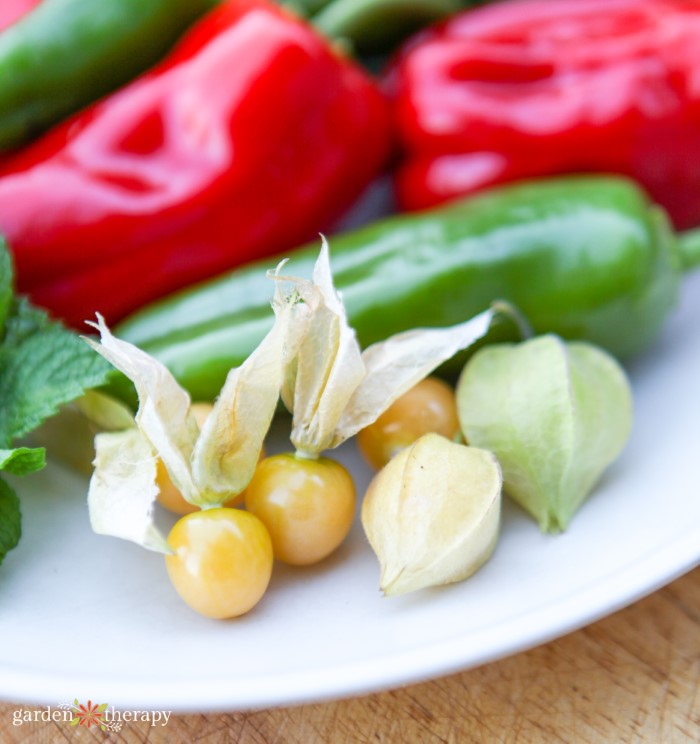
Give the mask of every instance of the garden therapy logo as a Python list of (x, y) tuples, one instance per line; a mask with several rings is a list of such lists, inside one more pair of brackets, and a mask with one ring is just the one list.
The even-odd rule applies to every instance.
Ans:
[(141, 710), (121, 711), (106, 703), (95, 703), (90, 699), (83, 705), (77, 698), (71, 703), (64, 703), (54, 707), (49, 706), (42, 709), (28, 709), (20, 708), (13, 711), (13, 726), (20, 726), (25, 724), (45, 722), (67, 723), (71, 726), (90, 729), (94, 727), (106, 732), (119, 732), (125, 723), (148, 723), (151, 727), (167, 725), (172, 711), (153, 711)]
[(122, 726), (122, 721), (107, 719), (106, 714), (109, 707), (107, 703), (99, 704), (93, 704), (90, 699), (85, 706), (80, 704), (76, 697), (71, 706), (66, 706), (73, 714), (70, 724), (72, 726), (84, 726), (89, 729), (94, 725), (98, 726), (103, 731), (119, 731)]

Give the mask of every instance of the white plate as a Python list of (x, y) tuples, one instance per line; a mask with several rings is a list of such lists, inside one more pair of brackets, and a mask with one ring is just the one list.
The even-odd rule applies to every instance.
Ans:
[[(685, 572), (700, 560), (700, 274), (686, 279), (682, 304), (667, 326), (662, 340), (630, 369), (636, 396), (636, 426), (629, 446), (563, 536), (542, 536), (533, 522), (513, 506), (505, 509), (501, 540), (493, 558), (476, 576), (460, 585), (389, 599), (382, 598), (377, 590), (378, 568), (358, 523), (340, 551), (323, 565), (309, 570), (276, 567), (269, 593), (253, 612), (237, 621), (219, 622), (200, 618), (181, 603), (169, 584), (161, 557), (119, 540), (92, 535), (85, 505), (86, 482), (55, 466), (18, 483), (24, 511), (24, 538), (0, 568), (0, 696), (9, 700), (56, 704), (78, 697), (130, 709), (163, 709), (179, 711), (231, 710), (295, 703), (366, 693), (475, 666), (552, 639), (622, 607)], [(351, 447), (344, 447), (339, 457), (352, 469), (362, 490), (370, 475)]]

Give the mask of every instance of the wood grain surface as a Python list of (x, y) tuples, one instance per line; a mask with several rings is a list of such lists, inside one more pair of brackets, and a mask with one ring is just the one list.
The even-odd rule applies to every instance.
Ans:
[(425, 683), (360, 698), (295, 707), (246, 712), (171, 717), (166, 726), (152, 727), (145, 723), (125, 723), (119, 733), (103, 733), (99, 729), (71, 728), (68, 723), (29, 722), (13, 726), (14, 711), (29, 706), (9, 703), (0, 704), (0, 741), (12, 744), (23, 742), (239, 742), (254, 744), (326, 744), (383, 743), (409, 744), (502, 742), (509, 744), (565, 742), (569, 744), (647, 742), (658, 744), (700, 742), (700, 567), (682, 578), (632, 606), (575, 633), (535, 649), (483, 667)]

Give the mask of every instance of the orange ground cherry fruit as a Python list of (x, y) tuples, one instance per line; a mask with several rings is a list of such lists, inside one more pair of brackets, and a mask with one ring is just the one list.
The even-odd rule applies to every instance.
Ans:
[(168, 543), (174, 553), (165, 557), (168, 574), (176, 591), (191, 608), (206, 617), (222, 619), (240, 616), (254, 607), (262, 597), (269, 583), (273, 565), (273, 551), (269, 534), (260, 520), (251, 514), (239, 509), (216, 508), (194, 512), (181, 518), (173, 527), (168, 537)]
[(460, 428), (454, 392), (448, 384), (434, 377), (427, 377), (399, 398), (373, 423), (357, 434), (357, 444), (364, 457), (371, 466), (380, 470), (392, 457), (427, 433), (437, 433), (451, 440), (459, 435)]
[(275, 557), (280, 561), (293, 565), (310, 565), (320, 561), (332, 553), (346, 537), (354, 520), (356, 497), (354, 483), (346, 469), (335, 461), (327, 458), (305, 459), (289, 453), (269, 457), (261, 461), (246, 490), (245, 507), (263, 522), (270, 533)]

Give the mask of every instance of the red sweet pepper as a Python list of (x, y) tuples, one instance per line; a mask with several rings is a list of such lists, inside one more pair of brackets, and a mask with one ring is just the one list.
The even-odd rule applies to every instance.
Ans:
[(0, 31), (1, 31), (14, 24), (41, 2), (43, 0), (4, 0), (0, 5)]
[(467, 11), (413, 39), (397, 56), (385, 79), (405, 156), (396, 176), (398, 200), (405, 209), (422, 208), (505, 181), (555, 173), (607, 171), (631, 176), (643, 184), (655, 199), (669, 210), (676, 225), (683, 228), (700, 222), (700, 0), (513, 0)]
[(316, 234), (344, 209), (381, 168), (389, 150), (388, 111), (380, 92), (360, 68), (337, 53), (311, 28), (278, 7), (261, 0), (229, 0), (195, 26), (161, 65), (120, 91), (54, 129), (0, 168), (0, 229), (14, 252), (20, 290), (70, 323), (80, 326), (98, 310), (112, 323), (147, 301), (250, 259), (288, 249)]

